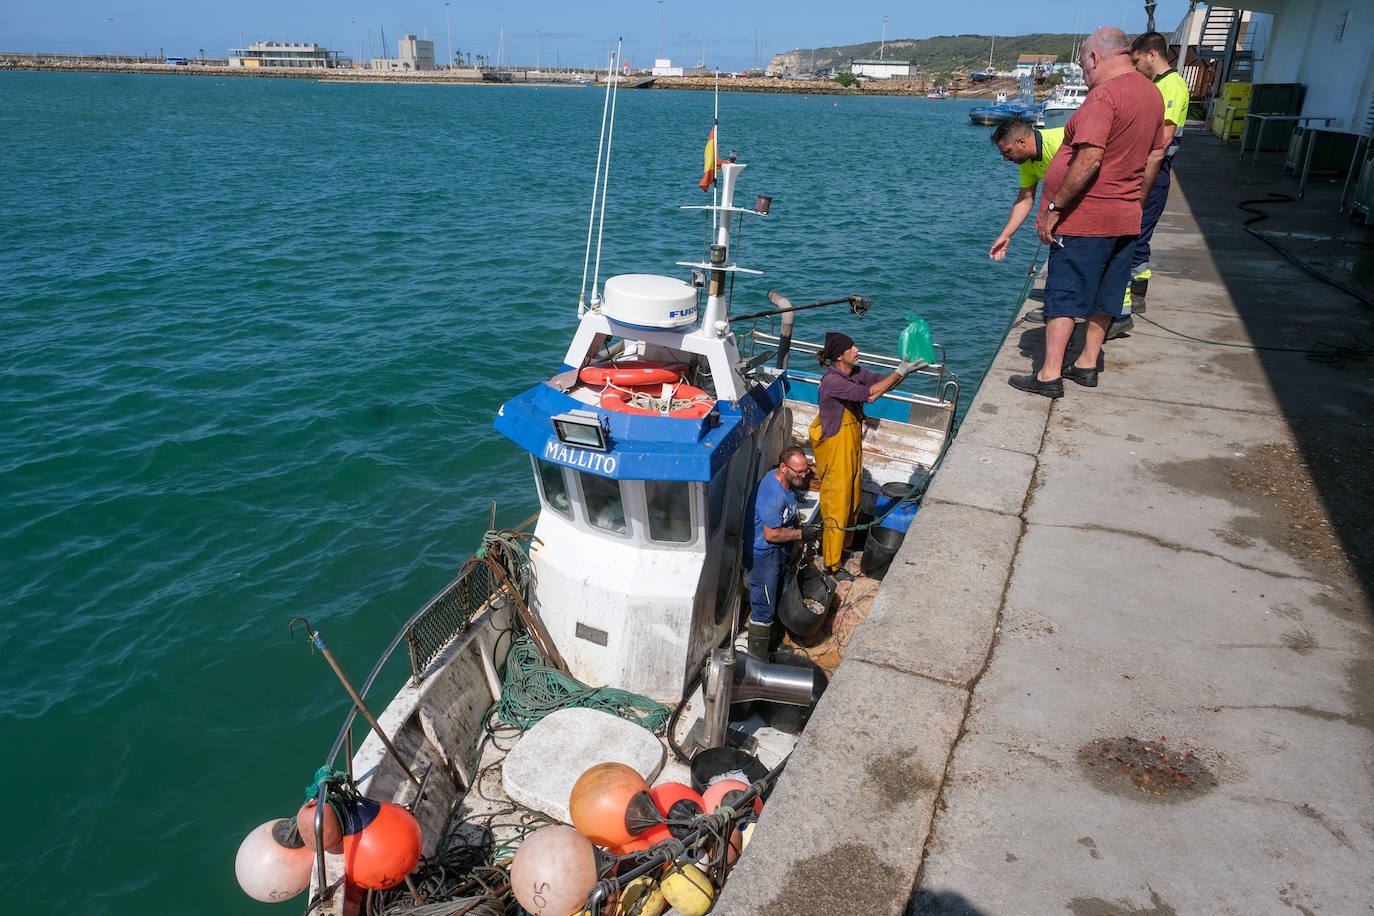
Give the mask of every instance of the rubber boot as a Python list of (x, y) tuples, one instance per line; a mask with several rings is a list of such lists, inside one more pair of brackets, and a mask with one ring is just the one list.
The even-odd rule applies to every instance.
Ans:
[(772, 625), (756, 623), (751, 620), (748, 624), (748, 654), (753, 657), (767, 663), (770, 657), (770, 647), (772, 632)]
[(1146, 313), (1146, 299), (1149, 277), (1135, 277), (1130, 284), (1130, 301), (1132, 313), (1142, 314)]

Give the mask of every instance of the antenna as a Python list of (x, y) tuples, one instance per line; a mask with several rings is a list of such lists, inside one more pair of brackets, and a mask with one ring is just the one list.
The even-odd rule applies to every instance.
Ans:
[(597, 230), (597, 251), (592, 281), (593, 299), (599, 302), (599, 297), (596, 292), (599, 276), (599, 268), (601, 256), (602, 240), (604, 233), (604, 215), (606, 192), (609, 177), (610, 159), (613, 136), (616, 102), (620, 78), (616, 70), (616, 65), (620, 58), (623, 38), (618, 37), (616, 52), (611, 62), (610, 70), (615, 79), (610, 90), (610, 109), (609, 122), (606, 134), (605, 168), (602, 174), (600, 209)]
[[(586, 296), (587, 276), (590, 263), (592, 237), (596, 222), (598, 194), (601, 186), (602, 157), (605, 144), (607, 122), (612, 90), (612, 80), (615, 70), (616, 55), (612, 54), (608, 64), (606, 94), (603, 104), (603, 116), (598, 144), (598, 155), (593, 188), (593, 197), (590, 214), (582, 285), (579, 297), (578, 313), (579, 319), (586, 309)], [(593, 306), (597, 303), (598, 299), (594, 279), (592, 291)], [(600, 241), (598, 237), (598, 271)]]

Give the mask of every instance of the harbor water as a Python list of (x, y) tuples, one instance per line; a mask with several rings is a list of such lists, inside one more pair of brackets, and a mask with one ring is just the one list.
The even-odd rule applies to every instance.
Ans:
[[(0, 764), (12, 826), (0, 850), (15, 912), (79, 908), (84, 914), (262, 913), (235, 885), (232, 859), (242, 836), (262, 821), (293, 814), (347, 711), (347, 700), (323, 660), (287, 622), (304, 615), (359, 683), (400, 623), (445, 583), (479, 543), (494, 497), (498, 524), (517, 525), (535, 510), (528, 459), (490, 429), (500, 402), (558, 368), (574, 322), (604, 94), (579, 88), (359, 85), (290, 80), (8, 72), (0, 77), (0, 162), (6, 205), (0, 227), (0, 576), (6, 608), (0, 619)], [(761, 311), (772, 288), (798, 304), (857, 293), (876, 302), (868, 316), (802, 314), (798, 337), (843, 329), (865, 349), (894, 352), (908, 313), (925, 318), (961, 378), (966, 404), (1005, 331), (1036, 243), (1027, 228), (1002, 264), (986, 257), (1015, 191), (1016, 175), (966, 116), (970, 101), (721, 93), (719, 143), (747, 163), (740, 196), (772, 195), (772, 215), (745, 222), (736, 254), (766, 276), (737, 281), (734, 311)], [(619, 94), (600, 273), (687, 273), (673, 262), (701, 257), (702, 214), (677, 208), (710, 200), (697, 187), (714, 104), (709, 93), (636, 91)], [(399, 657), (373, 694), (384, 699), (407, 673)]]

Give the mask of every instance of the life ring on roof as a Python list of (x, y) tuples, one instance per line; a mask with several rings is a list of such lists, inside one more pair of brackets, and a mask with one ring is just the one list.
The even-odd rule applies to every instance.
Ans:
[(658, 361), (640, 360), (606, 364), (596, 364), (585, 367), (579, 372), (579, 380), (590, 385), (600, 385), (639, 386), (678, 383), (681, 378), (681, 367)]
[[(708, 415), (717, 402), (704, 390), (683, 384), (665, 384), (638, 388), (609, 388), (601, 395), (600, 406), (605, 409), (625, 414), (649, 416), (667, 416), (673, 418), (700, 419)], [(644, 407), (632, 402), (640, 395), (659, 400), (670, 398), (673, 403), (687, 402), (681, 406), (666, 411)]]

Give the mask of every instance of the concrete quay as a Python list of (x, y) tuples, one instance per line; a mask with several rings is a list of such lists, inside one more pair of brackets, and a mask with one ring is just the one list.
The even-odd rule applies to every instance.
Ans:
[[(1194, 128), (1187, 131), (1169, 205), (1156, 233), (1148, 309), (1129, 336), (1109, 343), (1100, 385), (1052, 401), (1009, 388), (1006, 377), (1038, 366), (1045, 336), (1039, 322), (1014, 323), (895, 561), (713, 912), (719, 916), (1143, 914), (1354, 914), (1374, 912), (1374, 436), (1374, 308), (1312, 278), (1243, 230), (1239, 201), (1296, 189), (1277, 152), (1238, 164), (1237, 150)], [(1370, 293), (1374, 237), (1335, 211), (1340, 182), (1314, 181), (1302, 203), (1274, 203), (1259, 228), (1299, 258)], [(1013, 256), (1028, 257), (1035, 240), (1023, 230)]]

